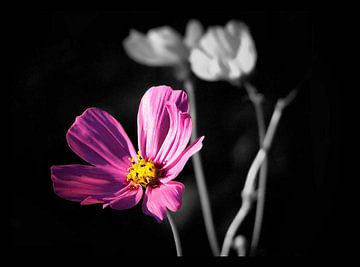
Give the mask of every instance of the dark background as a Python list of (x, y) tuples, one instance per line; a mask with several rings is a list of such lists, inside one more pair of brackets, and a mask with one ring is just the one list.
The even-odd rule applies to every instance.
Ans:
[[(122, 42), (132, 28), (145, 32), (154, 27), (169, 25), (183, 34), (188, 20), (192, 18), (199, 19), (205, 27), (218, 24), (223, 25), (231, 19), (240, 19), (249, 26), (257, 47), (258, 59), (255, 71), (248, 78), (266, 98), (264, 105), (267, 122), (270, 118), (276, 100), (297, 86), (299, 91), (297, 98), (284, 112), (270, 154), (269, 173), (263, 232), (261, 237), (259, 255), (297, 256), (331, 254), (338, 250), (341, 232), (336, 222), (338, 175), (338, 164), (340, 95), (334, 73), (336, 57), (332, 35), (337, 26), (330, 23), (332, 14), (307, 11), (278, 11), (220, 12), (210, 11), (190, 14), (136, 11), (132, 10), (114, 12), (90, 10), (84, 12), (63, 10), (59, 11), (16, 12), (10, 21), (13, 58), (12, 94), (12, 154), (15, 172), (11, 175), (11, 234), (13, 251), (42, 251), (48, 249), (59, 253), (76, 252), (116, 255), (132, 254), (153, 255), (176, 255), (168, 222), (159, 224), (141, 212), (141, 205), (126, 211), (102, 209), (100, 205), (84, 206), (61, 199), (53, 193), (49, 167), (53, 165), (83, 163), (67, 146), (65, 134), (77, 115), (81, 114), (87, 107), (96, 106), (109, 112), (120, 121), (135, 144), (136, 138), (136, 115), (140, 98), (150, 86), (165, 84), (181, 90), (183, 85), (175, 80), (171, 69), (147, 67), (132, 61), (123, 51)], [(218, 238), (221, 246), (227, 228), (241, 204), (240, 192), (248, 169), (257, 151), (257, 132), (254, 110), (244, 91), (223, 82), (207, 82), (196, 79), (199, 134), (207, 136), (201, 153), (204, 164)], [(174, 215), (180, 232), (184, 255), (193, 256), (210, 255), (190, 160), (178, 179), (186, 185), (182, 209)], [(254, 213), (250, 213), (239, 233), (250, 238)]]

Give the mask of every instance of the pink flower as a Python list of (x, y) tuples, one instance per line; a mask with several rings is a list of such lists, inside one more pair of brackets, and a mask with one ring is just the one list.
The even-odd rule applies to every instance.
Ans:
[(138, 112), (138, 144), (139, 150), (137, 154), (133, 145), (120, 123), (115, 120), (110, 114), (97, 108), (88, 108), (81, 116), (77, 117), (74, 123), (67, 132), (67, 142), (73, 151), (91, 165), (64, 165), (51, 167), (51, 176), (55, 193), (65, 199), (79, 202), (83, 205), (99, 203), (103, 203), (103, 208), (109, 206), (114, 209), (121, 210), (133, 207), (141, 200), (145, 190), (142, 206), (143, 213), (154, 217), (158, 222), (163, 220), (168, 210), (175, 212), (181, 207), (184, 184), (173, 180), (181, 171), (189, 158), (201, 149), (204, 137), (199, 138), (187, 147), (190, 138), (192, 127), (192, 120), (189, 114), (189, 105), (187, 95), (184, 91), (174, 90), (166, 86), (157, 86), (149, 89), (142, 98)]

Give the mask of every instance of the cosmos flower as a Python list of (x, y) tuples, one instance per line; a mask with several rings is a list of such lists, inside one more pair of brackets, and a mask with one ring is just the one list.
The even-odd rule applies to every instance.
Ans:
[(189, 114), (189, 105), (187, 95), (184, 91), (172, 89), (166, 86), (157, 86), (149, 89), (143, 97), (140, 103), (137, 120), (138, 126), (138, 152), (136, 152), (133, 145), (120, 123), (113, 118), (110, 114), (97, 108), (88, 108), (82, 115), (77, 117), (74, 123), (67, 132), (67, 143), (73, 151), (90, 165), (64, 165), (51, 167), (51, 176), (55, 193), (61, 197), (73, 201), (77, 201), (84, 205), (102, 203), (104, 208), (108, 206), (114, 209), (121, 210), (130, 208), (139, 203), (143, 196), (142, 209), (145, 214), (152, 216), (159, 222), (163, 220), (168, 210), (175, 212), (181, 207), (184, 185), (174, 180), (181, 171), (189, 158), (202, 148), (203, 137), (199, 138), (187, 147), (192, 129), (192, 120)]
[(143, 34), (133, 29), (130, 31), (130, 35), (124, 40), (123, 45), (125, 50), (129, 56), (138, 63), (150, 66), (173, 66), (181, 64), (188, 61), (190, 50), (192, 47), (196, 46), (203, 32), (202, 25), (196, 20), (190, 20), (187, 25), (184, 38), (175, 30), (168, 26), (159, 27), (149, 30), (146, 35)]
[(225, 27), (216, 26), (210, 27), (200, 40), (198, 47), (192, 49), (190, 57), (191, 69), (198, 77), (204, 80), (211, 81), (225, 80), (230, 81), (238, 79), (251, 72), (255, 65), (257, 57), (257, 55), (254, 42), (246, 25), (240, 22), (234, 20), (227, 23)]

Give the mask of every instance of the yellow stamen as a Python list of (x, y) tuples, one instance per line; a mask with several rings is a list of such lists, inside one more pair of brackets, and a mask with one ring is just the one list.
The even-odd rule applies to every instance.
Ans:
[(127, 180), (131, 182), (133, 186), (142, 185), (140, 186), (147, 187), (148, 185), (155, 186), (158, 184), (158, 177), (159, 171), (151, 160), (146, 160), (141, 157), (140, 152), (138, 152), (137, 155), (138, 163), (135, 163), (135, 161), (133, 158), (129, 158), (129, 160), (132, 164), (132, 166), (127, 170), (129, 170), (129, 174), (127, 176)]

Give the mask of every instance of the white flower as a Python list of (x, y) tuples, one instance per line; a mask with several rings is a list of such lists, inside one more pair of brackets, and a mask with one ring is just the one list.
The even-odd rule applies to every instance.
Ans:
[(137, 31), (132, 29), (129, 36), (125, 39), (123, 43), (125, 50), (130, 57), (137, 62), (143, 64), (150, 66), (173, 66), (188, 61), (190, 50), (193, 47), (197, 44), (203, 32), (201, 24), (195, 20), (190, 20), (187, 26), (184, 39), (176, 30), (168, 26), (159, 27), (149, 30), (146, 35)]
[(198, 47), (191, 50), (190, 60), (192, 71), (200, 78), (209, 81), (226, 80), (231, 81), (239, 78), (246, 74), (249, 74), (253, 69), (256, 63), (257, 55), (254, 42), (246, 25), (237, 21), (229, 21), (224, 28), (219, 26), (210, 27), (204, 36), (200, 39)]

